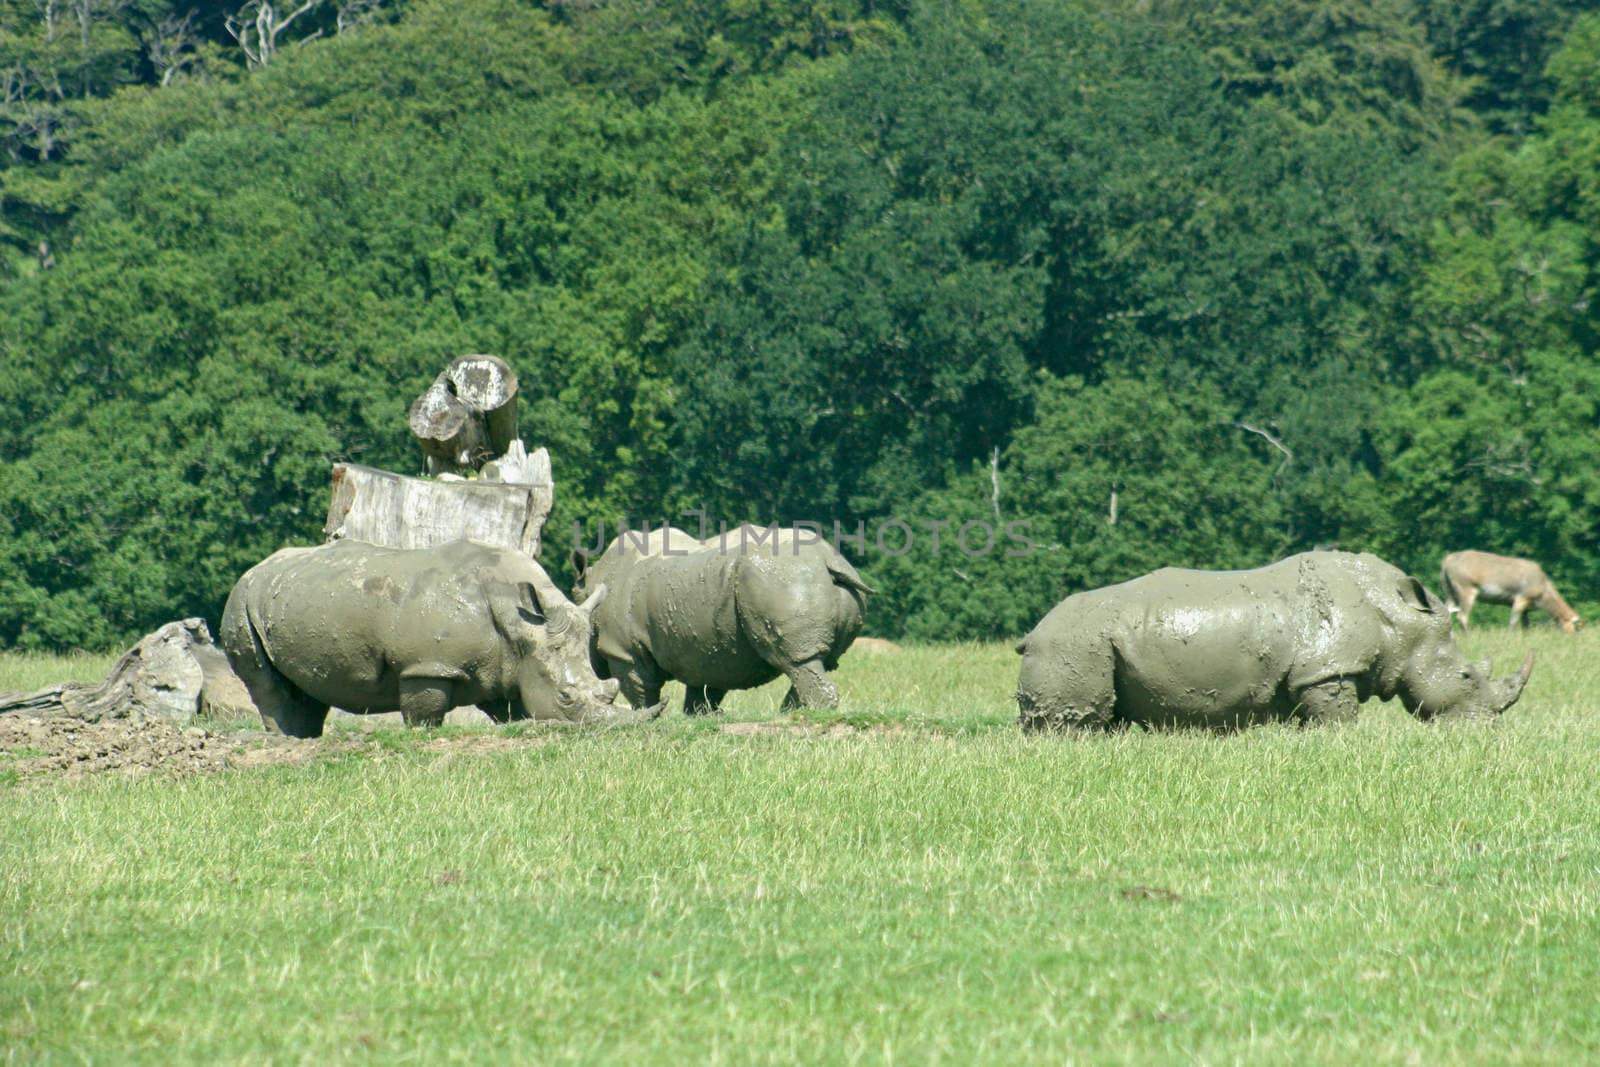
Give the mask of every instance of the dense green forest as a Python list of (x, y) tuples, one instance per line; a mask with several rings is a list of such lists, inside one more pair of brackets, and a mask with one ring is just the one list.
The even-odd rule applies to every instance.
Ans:
[[(1018, 635), (1064, 594), (1168, 564), (1241, 567), (1321, 544), (1374, 551), (1431, 579), (1444, 550), (1471, 547), (1539, 558), (1576, 603), (1600, 602), (1600, 306), (1600, 5), (1563, 0), (1144, 0), (300, 0), (199, 6), (185, 0), (0, 0), (0, 648), (107, 648), (180, 615), (215, 616), (238, 574), (277, 547), (319, 538), (333, 460), (419, 470), (405, 408), (452, 356), (487, 351), (507, 358), (523, 380), (523, 437), (551, 449), (559, 492), (545, 560), (560, 577), (572, 532), (700, 510), (727, 522), (813, 520), (867, 537), (843, 547), (884, 592), (869, 608), (872, 631), (927, 639)], [(964, 522), (1001, 531), (987, 555), (958, 550)], [(1008, 551), (1011, 523), (1023, 523), (1032, 552)]]

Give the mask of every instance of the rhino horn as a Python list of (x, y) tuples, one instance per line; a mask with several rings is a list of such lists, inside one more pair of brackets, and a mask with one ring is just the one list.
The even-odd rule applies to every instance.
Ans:
[(586, 614), (592, 617), (593, 613), (604, 601), (608, 594), (608, 588), (604, 582), (600, 582), (589, 596), (579, 606)]
[(662, 702), (650, 708), (636, 709), (626, 705), (610, 705), (588, 709), (580, 718), (582, 722), (616, 726), (641, 724), (652, 720), (659, 716), (666, 705)]
[(1531, 674), (1535, 654), (1529, 650), (1518, 673), (1503, 682), (1507, 696), (1497, 710), (1502, 713), (1516, 703), (1520, 697)]

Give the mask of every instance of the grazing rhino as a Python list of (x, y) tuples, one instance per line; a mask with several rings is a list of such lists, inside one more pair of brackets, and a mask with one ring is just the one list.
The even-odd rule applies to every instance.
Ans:
[(581, 607), (568, 600), (535, 561), (523, 554), (465, 540), (416, 550), (388, 549), (350, 540), (315, 547), (283, 549), (248, 571), (233, 588), (222, 616), (221, 641), (236, 671), (247, 687), (268, 729), (294, 737), (320, 737), (330, 704), (358, 713), (400, 710), (408, 725), (438, 725), (451, 707), (476, 703), (495, 717), (617, 722), (641, 717), (613, 706), (619, 684), (596, 678), (589, 661), (591, 614), (607, 597), (602, 586)]
[(667, 680), (681, 680), (687, 686), (686, 713), (714, 712), (728, 690), (756, 687), (784, 674), (792, 684), (782, 706), (832, 707), (838, 703), (837, 689), (823, 672), (833, 670), (862, 627), (865, 595), (874, 592), (832, 546), (806, 531), (775, 531), (746, 526), (704, 542), (670, 526), (647, 535), (623, 533), (592, 561), (581, 549), (574, 552), (575, 596), (603, 582), (613, 593), (594, 615), (594, 666), (599, 675), (620, 680), (623, 696), (635, 707), (661, 711), (661, 688)]
[(1129, 722), (1154, 727), (1236, 728), (1273, 720), (1312, 722), (1353, 719), (1362, 701), (1397, 697), (1417, 717), (1500, 714), (1517, 701), (1532, 669), (1531, 653), (1516, 676), (1492, 682), (1488, 660), (1473, 666), (1461, 656), (1452, 639), (1448, 611), (1419, 581), (1370, 554), (1310, 551), (1259, 569), (1224, 573), (1166, 568), (1122, 584), (1073, 595), (1057, 605), (1017, 647), (1023, 656), (1018, 692), (1021, 723), (1026, 730), (1069, 727), (1108, 728)]
[(1530, 560), (1468, 550), (1450, 553), (1443, 558), (1441, 566), (1441, 583), (1449, 609), (1458, 616), (1464, 629), (1469, 628), (1471, 610), (1478, 598), (1490, 603), (1511, 605), (1510, 626), (1515, 629), (1529, 607), (1547, 611), (1565, 632), (1574, 633), (1583, 626), (1583, 620), (1560, 595), (1539, 564)]

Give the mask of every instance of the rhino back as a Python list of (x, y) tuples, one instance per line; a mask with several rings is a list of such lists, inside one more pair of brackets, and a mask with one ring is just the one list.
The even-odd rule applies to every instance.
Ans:
[(348, 541), (272, 557), (251, 572), (248, 606), (253, 625), (272, 664), (289, 681), (322, 701), (352, 707), (393, 707), (398, 701), (398, 674), (408, 669), (435, 669), (470, 676), (497, 671), (497, 643), (479, 580), (484, 566), (493, 564), (492, 551), (481, 546), (423, 551), (389, 550)]
[(1360, 558), (1324, 559), (1349, 554), (1311, 553), (1254, 570), (1222, 572), (1164, 569), (1123, 584), (1076, 595), (1060, 603), (1024, 641), (1024, 682), (1048, 694), (1054, 672), (1070, 676), (1071, 667), (1051, 665), (1110, 647), (1119, 718), (1152, 724), (1230, 726), (1288, 714), (1302, 689), (1336, 677), (1369, 678), (1382, 645), (1367, 598), (1387, 577)]
[[(1278, 594), (1243, 590), (1231, 582), (1208, 583), (1190, 582), (1180, 590), (1158, 597), (1125, 612), (1113, 641), (1119, 714), (1126, 719), (1156, 725), (1240, 725), (1282, 713), (1286, 686), (1295, 655), (1291, 606)], [(1206, 585), (1211, 585), (1216, 596), (1206, 596)]]
[(609, 571), (606, 580), (613, 591), (595, 615), (601, 649), (621, 651), (631, 658), (648, 657), (669, 677), (691, 684), (736, 689), (764, 683), (777, 675), (766, 666), (740, 630), (734, 590), (736, 555), (711, 551), (698, 551), (685, 555), (636, 556)]

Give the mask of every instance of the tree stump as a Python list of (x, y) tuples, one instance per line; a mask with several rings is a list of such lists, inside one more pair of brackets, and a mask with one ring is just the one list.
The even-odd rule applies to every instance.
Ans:
[(192, 618), (167, 624), (140, 640), (114, 664), (106, 678), (98, 684), (71, 682), (50, 686), (32, 693), (0, 694), (0, 712), (39, 715), (63, 715), (90, 721), (106, 719), (161, 719), (179, 725), (189, 725), (203, 708), (232, 717), (255, 714), (255, 708), (224, 655), (215, 645), (203, 619)]
[(408, 416), (409, 426), (424, 454), (429, 474), (475, 472), (490, 460), (505, 454), (518, 439), (517, 395), (519, 386), (516, 374), (506, 362), (496, 356), (477, 354), (458, 357), (437, 377), (432, 385), (413, 403)]
[[(356, 464), (335, 464), (330, 506), (324, 532), (328, 540), (350, 539), (393, 548), (426, 548), (464, 538), (519, 551), (537, 559), (540, 552), (542, 529), (552, 507), (554, 490), (548, 453), (542, 447), (516, 465), (517, 483), (476, 480), (432, 480), (408, 477)], [(523, 453), (519, 441), (508, 459)]]

